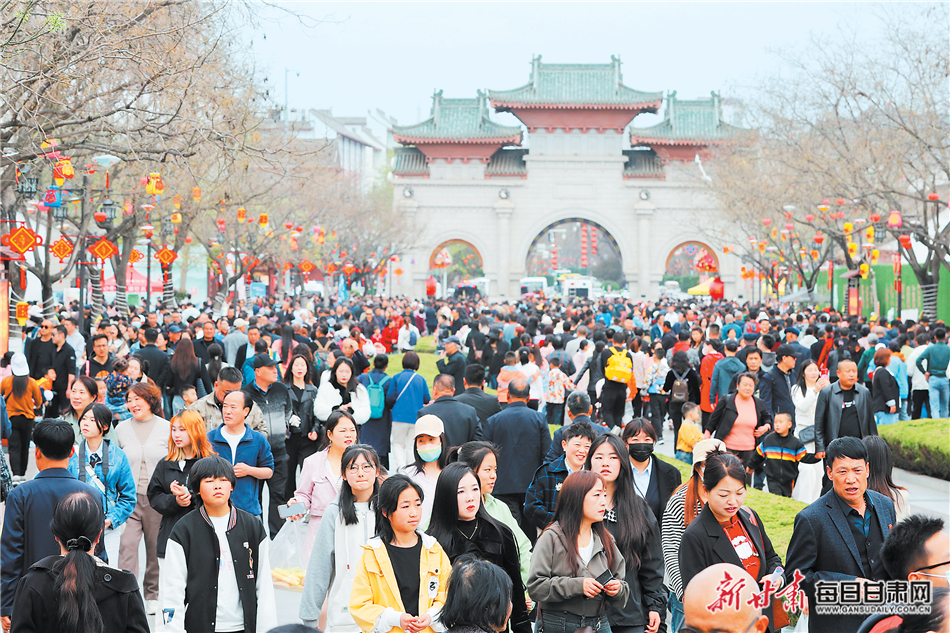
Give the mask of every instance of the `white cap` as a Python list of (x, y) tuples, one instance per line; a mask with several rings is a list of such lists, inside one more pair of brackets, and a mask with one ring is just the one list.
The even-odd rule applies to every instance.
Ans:
[(27, 376), (29, 375), (29, 368), (27, 360), (23, 353), (15, 353), (12, 357), (10, 366), (13, 375), (18, 377)]

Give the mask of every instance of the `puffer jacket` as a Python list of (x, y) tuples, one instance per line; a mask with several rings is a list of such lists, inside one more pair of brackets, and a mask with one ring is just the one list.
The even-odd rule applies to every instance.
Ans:
[[(608, 569), (607, 558), (604, 546), (597, 534), (593, 533), (594, 544), (592, 557), (587, 565), (583, 565), (578, 557), (571, 554), (566, 537), (558, 523), (554, 522), (539, 537), (532, 556), (527, 588), (529, 596), (538, 603), (541, 610), (566, 611), (577, 616), (594, 617), (601, 613), (602, 599), (586, 599), (583, 589), (584, 578), (596, 579)], [(612, 597), (602, 594), (610, 605), (625, 605), (629, 595), (629, 587), (625, 579), (625, 560), (616, 545), (611, 541), (613, 559), (609, 569), (614, 578), (620, 581), (622, 586), (617, 595)]]
[[(321, 382), (313, 402), (313, 412), (315, 419), (314, 425), (325, 422), (333, 411), (342, 404), (342, 397), (336, 387), (331, 384), (330, 379)], [(352, 407), (350, 411), (357, 425), (361, 425), (369, 420), (371, 413), (368, 392), (362, 384), (357, 384), (356, 390), (350, 393)]]

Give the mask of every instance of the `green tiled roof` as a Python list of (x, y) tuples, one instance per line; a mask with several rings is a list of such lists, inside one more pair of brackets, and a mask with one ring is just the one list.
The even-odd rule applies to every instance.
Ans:
[(722, 122), (720, 94), (713, 92), (709, 99), (689, 100), (680, 100), (676, 98), (676, 92), (672, 92), (667, 98), (664, 119), (661, 123), (645, 128), (630, 127), (632, 143), (663, 142), (667, 144), (688, 144), (694, 141), (714, 142), (726, 140), (744, 132), (743, 129)]
[(542, 64), (540, 55), (532, 59), (531, 83), (513, 90), (503, 91), (488, 90), (488, 95), (495, 108), (515, 106), (530, 107), (576, 107), (591, 106), (633, 108), (656, 112), (663, 97), (662, 92), (642, 92), (623, 85), (619, 58), (612, 56), (610, 64)]
[(472, 143), (498, 142), (508, 144), (520, 144), (522, 132), (520, 126), (504, 126), (490, 120), (485, 95), (479, 90), (477, 98), (461, 99), (450, 99), (442, 97), (442, 90), (433, 94), (433, 104), (430, 117), (421, 123), (407, 126), (393, 125), (393, 133), (396, 141), (405, 144), (433, 142)]
[(653, 150), (624, 150), (623, 154), (628, 159), (624, 167), (623, 174), (623, 178), (631, 178), (648, 177), (661, 178), (665, 177), (665, 173), (661, 159), (657, 155)]
[(419, 150), (415, 148), (396, 148), (393, 163), (392, 171), (394, 175), (401, 176), (428, 176), (429, 170), (425, 155)]
[(486, 167), (486, 177), (517, 176), (525, 176), (527, 172), (524, 156), (529, 152), (525, 149), (513, 149), (502, 149), (496, 152), (491, 158)]

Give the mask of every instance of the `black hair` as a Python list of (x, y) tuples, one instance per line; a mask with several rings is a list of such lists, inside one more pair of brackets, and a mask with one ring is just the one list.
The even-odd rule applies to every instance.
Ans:
[(950, 588), (944, 587), (933, 587), (929, 613), (909, 613), (902, 616), (902, 621), (899, 627), (890, 631), (901, 633), (927, 633), (933, 631), (941, 631), (946, 630), (946, 623), (950, 615), (948, 611), (948, 598), (950, 598)]
[(761, 358), (762, 357), (762, 353), (760, 349), (754, 346), (749, 346), (749, 350), (746, 354), (746, 358), (751, 355), (757, 355)]
[(281, 331), (281, 361), (283, 361), (291, 356), (293, 350), (296, 346), (294, 336), (294, 329), (290, 322), (285, 322)]
[[(480, 481), (476, 473), (465, 463), (456, 462), (448, 465), (441, 471), (436, 484), (429, 526), (427, 533), (437, 539), (449, 558), (453, 559), (465, 552), (467, 542), (458, 529), (458, 488), (462, 479), (471, 474), (480, 490)], [(479, 505), (476, 516), (480, 526), (484, 523), (485, 531), (471, 537), (478, 542), (485, 542), (486, 534), (494, 534), (494, 538), (488, 536), (489, 542), (503, 542), (503, 533), (497, 521), (489, 515), (479, 496)]]
[(576, 437), (581, 437), (586, 438), (592, 442), (596, 439), (597, 435), (590, 424), (585, 421), (577, 421), (579, 422), (574, 422), (564, 428), (562, 436), (562, 441), (567, 442)]
[(828, 468), (833, 468), (835, 459), (847, 458), (868, 461), (868, 453), (867, 448), (860, 438), (845, 436), (836, 439), (829, 444), (826, 449), (825, 464)]
[(512, 599), (512, 581), (506, 572), (495, 564), (478, 558), (473, 555), (463, 555), (456, 560), (449, 578), (445, 602), (438, 619), (445, 627), (453, 629), (479, 629), (483, 631), (492, 631), (505, 628)]
[(725, 477), (730, 477), (740, 482), (744, 485), (746, 477), (745, 469), (740, 459), (731, 453), (720, 451), (715, 451), (708, 454), (705, 463), (703, 479), (703, 484), (707, 492), (713, 490)]
[(486, 375), (485, 366), (475, 363), (467, 365), (465, 372), (464, 379), (466, 384), (471, 387), (480, 387), (485, 381)]
[(628, 443), (631, 438), (635, 437), (642, 432), (652, 439), (655, 444), (659, 440), (654, 425), (644, 417), (632, 418), (623, 429), (621, 434), (621, 438), (624, 443)]
[(397, 509), (400, 495), (408, 488), (413, 488), (419, 496), (420, 502), (424, 500), (424, 493), (421, 486), (404, 474), (395, 474), (385, 479), (379, 487), (376, 506), (376, 535), (385, 543), (391, 543), (394, 538), (394, 533), (387, 515), (391, 515)]
[(458, 462), (466, 464), (472, 471), (477, 472), (485, 458), (489, 454), (494, 454), (497, 463), (500, 453), (498, 448), (489, 442), (481, 441), (470, 441), (459, 447), (454, 452)]
[[(341, 387), (351, 392), (356, 391), (359, 384), (355, 368), (353, 362), (344, 356), (340, 356), (334, 363), (331, 370), (330, 383), (333, 387), (339, 390)], [(350, 378), (346, 385), (341, 385), (337, 380), (337, 371), (340, 366), (345, 364), (350, 367), (351, 373)]]
[(305, 384), (313, 384), (312, 376), (313, 368), (311, 360), (305, 353), (302, 353), (295, 350), (289, 360), (283, 378), (283, 382), (288, 385), (292, 385), (294, 378), (292, 370), (294, 364), (299, 357), (304, 360), (306, 368), (306, 372), (303, 378)]
[(744, 378), (752, 379), (754, 388), (758, 384), (758, 380), (757, 375), (747, 370), (739, 372), (735, 377), (736, 383), (736, 388), (738, 388), (739, 382)]
[(189, 484), (193, 496), (200, 500), (200, 485), (203, 480), (208, 479), (214, 480), (222, 477), (228, 479), (232, 486), (232, 491), (236, 484), (236, 478), (232, 464), (226, 459), (218, 455), (211, 455), (196, 461), (191, 470), (189, 476)]
[(217, 381), (233, 384), (241, 384), (243, 381), (243, 376), (238, 368), (229, 366), (222, 367), (217, 376)]
[(579, 390), (575, 390), (570, 393), (565, 400), (566, 409), (575, 416), (586, 415), (590, 412), (591, 408), (590, 396), (585, 391)]
[(144, 331), (144, 337), (147, 344), (151, 344), (157, 342), (158, 334), (159, 332), (157, 328), (148, 327)]
[(604, 444), (609, 444), (619, 459), (620, 471), (614, 485), (613, 502), (617, 523), (616, 543), (626, 561), (634, 567), (639, 567), (642, 559), (641, 554), (645, 553), (649, 543), (659, 538), (656, 521), (651, 521), (652, 511), (640, 495), (636, 493), (634, 486), (633, 468), (627, 456), (628, 450), (623, 440), (613, 433), (605, 433), (594, 440), (588, 453), (585, 469), (590, 470), (593, 453)]
[(47, 459), (54, 461), (61, 461), (69, 458), (72, 450), (75, 437), (72, 425), (68, 422), (62, 419), (47, 418), (35, 426), (32, 439), (35, 445)]
[(373, 365), (374, 369), (381, 371), (385, 370), (388, 367), (389, 361), (388, 355), (384, 354), (377, 354), (373, 360)]
[(670, 363), (670, 367), (671, 371), (681, 374), (688, 372), (691, 368), (688, 355), (685, 351), (680, 350), (673, 353)]
[(896, 484), (892, 477), (893, 464), (890, 447), (884, 439), (876, 435), (870, 435), (861, 439), (868, 451), (868, 488), (884, 495), (893, 501), (898, 512), (902, 511), (904, 502), (900, 492), (907, 489)]
[(91, 338), (91, 342), (93, 345), (99, 340), (106, 339), (108, 342), (108, 337), (106, 334), (98, 333), (99, 334), (94, 334)]
[(67, 551), (66, 555), (54, 564), (53, 569), (55, 575), (53, 603), (58, 603), (59, 630), (71, 633), (89, 633), (103, 631), (103, 623), (95, 595), (95, 578), (96, 562), (90, 555), (94, 542), (101, 537), (104, 521), (104, 513), (99, 503), (89, 491), (76, 491), (63, 496), (56, 505), (50, 527), (52, 534)]
[(909, 574), (919, 568), (923, 561), (926, 554), (926, 542), (932, 537), (945, 529), (945, 523), (943, 519), (918, 514), (914, 514), (899, 522), (890, 532), (884, 542), (881, 551), (881, 558), (885, 568), (893, 579), (906, 580)]
[[(439, 437), (442, 449), (439, 457), (436, 462), (440, 470), (444, 468), (450, 463), (452, 454), (451, 447), (448, 440), (447, 435), (443, 432)], [(417, 437), (414, 437), (412, 443), (414, 462), (413, 464), (419, 474), (423, 472), (425, 463), (419, 454), (417, 448)]]
[(113, 414), (111, 410), (108, 406), (97, 402), (93, 402), (85, 407), (85, 408), (79, 416), (80, 421), (87, 411), (91, 411), (95, 422), (101, 434), (105, 435), (112, 426)]
[(320, 425), (320, 431), (318, 439), (320, 443), (319, 446), (320, 451), (326, 448), (330, 445), (329, 435), (339, 423), (341, 419), (345, 418), (352, 422), (356, 430), (358, 442), (360, 426), (356, 422), (352, 414), (346, 410), (338, 409), (331, 412), (326, 421)]
[(206, 349), (209, 359), (209, 361), (206, 367), (207, 373), (212, 383), (216, 380), (218, 375), (224, 364), (223, 358), (224, 352), (222, 346), (216, 343), (209, 344)]
[[(354, 444), (347, 447), (342, 454), (341, 463), (341, 472), (343, 473), (362, 455), (367, 462), (375, 466), (378, 471), (380, 467), (380, 461), (374, 447), (364, 444)], [(341, 515), (345, 525), (354, 525), (358, 523), (353, 492), (344, 475), (338, 500)], [(370, 502), (370, 508), (375, 511), (380, 484), (378, 476), (374, 480), (373, 492)]]
[(22, 398), (26, 392), (30, 382), (31, 378), (28, 374), (23, 376), (11, 376), (12, 382), (11, 389), (12, 387), (12, 395), (17, 399)]
[(805, 369), (811, 365), (817, 365), (817, 362), (809, 358), (808, 360), (804, 361), (798, 371), (798, 377), (795, 384), (800, 388), (802, 394), (805, 394), (807, 392), (807, 388), (805, 376)]

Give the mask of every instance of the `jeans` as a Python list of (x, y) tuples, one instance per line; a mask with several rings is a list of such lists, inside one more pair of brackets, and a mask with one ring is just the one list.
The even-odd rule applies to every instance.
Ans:
[(945, 376), (940, 377), (931, 375), (928, 381), (929, 389), (929, 403), (930, 417), (934, 419), (950, 417), (950, 385), (950, 379)]
[(684, 623), (685, 619), (683, 604), (677, 598), (674, 592), (670, 591), (669, 597), (667, 605), (671, 615), (669, 629), (669, 633), (677, 633)]
[(907, 398), (902, 398), (898, 412), (900, 421), (907, 421), (911, 419), (909, 413), (909, 402)]
[(874, 413), (876, 426), (890, 425), (898, 422), (898, 413), (876, 412)]
[(599, 616), (583, 617), (564, 611), (546, 610), (541, 610), (541, 630), (545, 633), (572, 633), (578, 629), (590, 626), (597, 633), (610, 633), (611, 629), (606, 614)]
[(675, 450), (675, 458), (687, 464), (692, 464), (692, 454), (693, 453), (681, 450)]
[(555, 403), (547, 402), (545, 405), (545, 410), (547, 422), (548, 425), (563, 426), (563, 421), (564, 403)]

